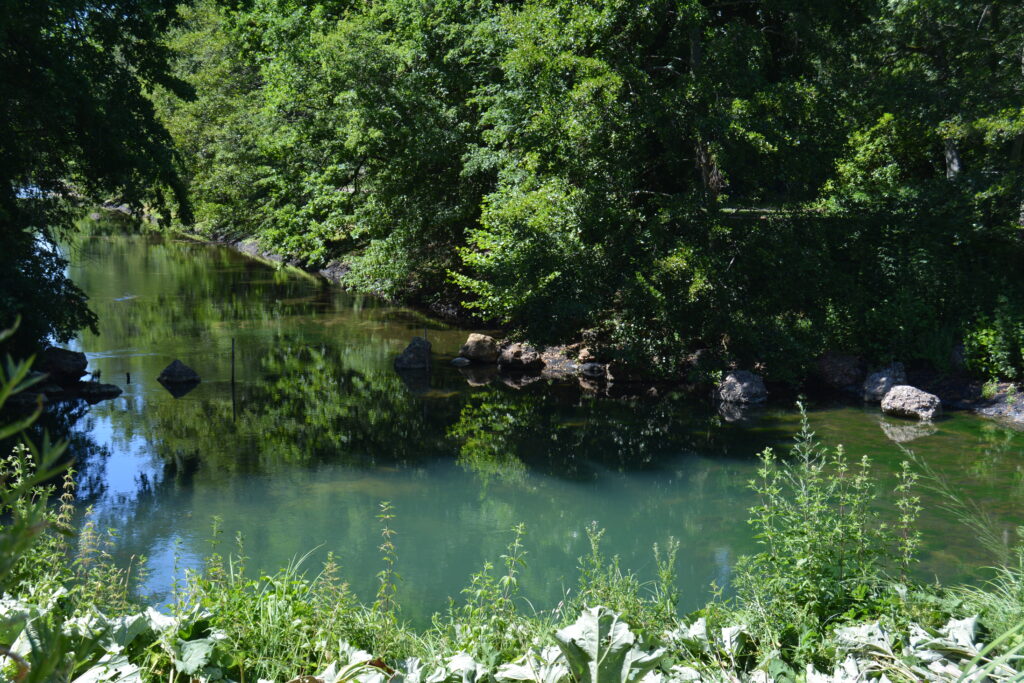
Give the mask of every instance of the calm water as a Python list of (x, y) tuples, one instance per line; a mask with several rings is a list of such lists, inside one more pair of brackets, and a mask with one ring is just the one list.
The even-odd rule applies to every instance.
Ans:
[[(747, 489), (761, 447), (787, 444), (799, 420), (791, 409), (768, 409), (741, 425), (727, 423), (701, 401), (675, 394), (657, 401), (592, 399), (575, 387), (542, 381), (517, 389), (498, 380), (472, 382), (446, 363), (467, 336), (414, 312), (345, 293), (296, 272), (278, 271), (218, 247), (140, 237), (99, 237), (82, 240), (69, 250), (71, 276), (88, 294), (101, 323), (100, 335), (85, 334), (76, 342), (105, 381), (124, 387), (121, 398), (94, 406), (64, 406), (50, 417), (49, 428), (69, 435), (78, 461), (82, 514), (119, 531), (119, 556), (145, 555), (149, 573), (144, 588), (154, 603), (166, 602), (176, 567), (196, 566), (208, 551), (212, 519), (219, 517), (228, 539), (239, 531), (251, 566), (272, 570), (315, 548), (310, 567), (334, 550), (357, 594), (372, 600), (379, 563), (377, 505), (385, 499), (394, 503), (403, 616), (421, 623), (448, 603), (487, 559), (499, 563), (514, 524), (525, 522), (528, 567), (522, 579), (525, 593), (537, 608), (553, 606), (575, 582), (577, 558), (587, 551), (585, 527), (593, 521), (606, 530), (605, 549), (646, 580), (653, 577), (652, 545), (674, 537), (681, 542), (678, 563), (684, 610), (701, 605), (712, 581), (726, 586), (736, 556), (754, 550), (746, 512), (754, 499)], [(1024, 434), (966, 415), (952, 415), (908, 445), (989, 517), (995, 534), (1011, 541), (1024, 501)], [(916, 428), (909, 422), (883, 421), (875, 409), (812, 405), (811, 424), (825, 440), (869, 456), (890, 476), (903, 456), (887, 432)], [(926, 492), (924, 575), (959, 581), (992, 560), (971, 532)], [(390, 364), (412, 336), (425, 332), (433, 344), (436, 363), (429, 379), (401, 378)], [(176, 399), (154, 379), (176, 357), (197, 370), (204, 380), (194, 391)], [(236, 345), (236, 387), (230, 383), (232, 338)]]

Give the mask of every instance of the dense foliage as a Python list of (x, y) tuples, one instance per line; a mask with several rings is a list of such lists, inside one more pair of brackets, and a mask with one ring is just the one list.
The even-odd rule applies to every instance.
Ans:
[(543, 343), (570, 341), (586, 330), (612, 354), (674, 374), (686, 352), (710, 346), (743, 363), (761, 363), (776, 379), (799, 377), (808, 360), (825, 349), (855, 351), (875, 361), (895, 356), (945, 366), (960, 342), (977, 372), (1012, 377), (1022, 369), (1024, 295), (1017, 275), (1024, 266), (1021, 88), (1024, 84), (1018, 39), (1024, 28), (1024, 10), (1016, 3), (919, 0), (838, 2), (669, 0), (572, 2), (260, 0), (230, 8), (204, 0), (187, 9), (185, 25), (169, 37), (178, 76), (197, 90), (192, 103), (159, 93), (157, 107), (181, 154), (200, 233), (250, 239), (312, 265), (344, 260), (349, 286), (446, 308), (459, 304)]
[(176, 2), (165, 0), (98, 2), (87, 0), (5, 0), (0, 11), (0, 158), (0, 319), (6, 325), (22, 315), (21, 332), (13, 341), (29, 347), (51, 337), (64, 342), (82, 328), (96, 325), (95, 316), (86, 308), (84, 294), (65, 276), (66, 261), (56, 252), (55, 237), (70, 229), (82, 203), (123, 202), (139, 207), (161, 201), (162, 192), (174, 190), (179, 207), (188, 204), (173, 167), (171, 139), (156, 119), (147, 91), (159, 86), (183, 96), (191, 93), (187, 85), (168, 74), (169, 51), (160, 40), (176, 16)]

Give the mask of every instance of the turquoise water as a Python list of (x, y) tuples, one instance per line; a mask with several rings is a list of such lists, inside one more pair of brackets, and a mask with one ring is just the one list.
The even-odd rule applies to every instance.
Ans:
[[(588, 551), (585, 527), (593, 522), (605, 529), (605, 549), (646, 581), (654, 577), (653, 545), (675, 536), (681, 544), (677, 563), (684, 611), (703, 604), (712, 582), (726, 587), (737, 556), (756, 550), (747, 521), (757, 452), (770, 444), (785, 448), (800, 420), (790, 405), (766, 409), (741, 423), (729, 424), (701, 399), (679, 394), (644, 400), (595, 399), (575, 385), (540, 381), (518, 389), (495, 378), (473, 382), (446, 363), (467, 335), (409, 310), (341, 291), (295, 271), (277, 270), (219, 247), (137, 236), (83, 238), (69, 249), (71, 277), (87, 292), (100, 321), (100, 335), (84, 334), (76, 343), (105, 381), (123, 387), (122, 397), (93, 406), (63, 406), (49, 416), (48, 427), (70, 437), (79, 472), (81, 517), (118, 531), (116, 553), (122, 560), (145, 555), (143, 590), (155, 604), (167, 602), (176, 571), (197, 566), (208, 551), (212, 520), (219, 517), (227, 544), (240, 532), (250, 568), (272, 570), (309, 551), (312, 570), (330, 549), (339, 557), (345, 577), (359, 596), (371, 600), (380, 567), (378, 503), (392, 501), (403, 616), (421, 624), (449, 603), (486, 560), (499, 563), (515, 524), (526, 523), (527, 567), (521, 580), (524, 593), (537, 609), (554, 606), (575, 583), (577, 558)], [(906, 444), (986, 516), (993, 536), (1012, 544), (1024, 500), (1024, 434), (974, 416), (954, 414), (916, 435), (913, 423), (884, 419), (871, 407), (811, 404), (810, 421), (824, 441), (870, 457), (888, 478), (906, 455), (892, 438), (918, 437)], [(925, 543), (920, 573), (948, 580), (968, 580), (993, 557), (934, 492), (923, 491)], [(428, 379), (400, 377), (390, 364), (413, 335), (427, 334), (436, 360)], [(176, 357), (197, 370), (204, 381), (181, 399), (173, 396), (154, 379)], [(235, 340), (235, 387), (231, 383), (231, 340)]]

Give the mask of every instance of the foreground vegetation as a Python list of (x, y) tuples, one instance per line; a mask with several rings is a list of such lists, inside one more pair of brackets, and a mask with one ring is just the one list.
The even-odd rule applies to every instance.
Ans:
[[(781, 460), (768, 450), (753, 486), (761, 502), (751, 510), (751, 523), (764, 548), (737, 565), (730, 598), (721, 593), (698, 612), (679, 617), (674, 566), (679, 547), (673, 540), (654, 550), (658, 579), (647, 585), (601, 549), (602, 530), (589, 528), (591, 552), (580, 559), (578, 582), (554, 609), (537, 611), (518, 593), (519, 578), (528, 561), (529, 534), (521, 527), (512, 530), (507, 552), (472, 576), (461, 596), (425, 630), (405, 624), (396, 596), (398, 547), (390, 529), (395, 512), (386, 502), (380, 507), (382, 568), (375, 600), (361, 604), (349, 590), (332, 556), (316, 571), (303, 558), (271, 576), (248, 571), (242, 538), (228, 549), (215, 525), (210, 553), (201, 569), (185, 573), (164, 613), (140, 605), (133, 594), (145, 562), (118, 567), (108, 553), (117, 538), (87, 522), (76, 539), (70, 533), (75, 478), (57, 466), (61, 445), (20, 443), (3, 464), (0, 584), (0, 644), (4, 676), (17, 681), (103, 681), (274, 680), (383, 682), (394, 678), (440, 682), (491, 680), (559, 683), (595, 681), (780, 680), (887, 675), (892, 680), (958, 680), (962, 674), (1010, 681), (1019, 675), (1017, 651), (1024, 643), (1024, 546), (1008, 552), (991, 582), (980, 588), (922, 585), (913, 580), (919, 481), (908, 463), (893, 492), (881, 491), (868, 460), (850, 461), (841, 450), (824, 450), (805, 426), (791, 453)], [(27, 364), (7, 363), (0, 400), (31, 383)], [(34, 414), (0, 433), (9, 437), (31, 424)], [(882, 498), (893, 506), (896, 514), (879, 514)]]

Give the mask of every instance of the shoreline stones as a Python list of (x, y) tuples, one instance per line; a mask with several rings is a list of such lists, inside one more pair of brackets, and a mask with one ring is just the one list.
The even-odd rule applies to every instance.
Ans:
[(915, 418), (921, 421), (928, 422), (932, 421), (935, 416), (941, 414), (941, 400), (934, 395), (909, 385), (896, 385), (887, 392), (881, 403), (881, 409), (884, 414), (898, 417)]
[(401, 354), (394, 359), (394, 368), (397, 370), (425, 370), (430, 368), (431, 362), (431, 344), (425, 337), (415, 336)]
[(459, 356), (473, 362), (492, 364), (498, 362), (500, 353), (498, 345), (495, 339), (487, 335), (476, 333), (472, 333), (460, 349)]
[(728, 373), (715, 389), (715, 397), (722, 402), (747, 404), (762, 403), (767, 400), (767, 391), (762, 377), (750, 371), (740, 370)]
[(540, 354), (534, 347), (521, 343), (513, 343), (502, 349), (497, 361), (500, 369), (522, 372), (539, 371), (545, 364)]
[(866, 402), (881, 402), (892, 388), (898, 385), (904, 385), (907, 380), (906, 372), (902, 363), (896, 361), (890, 365), (868, 375), (863, 385), (863, 397)]

